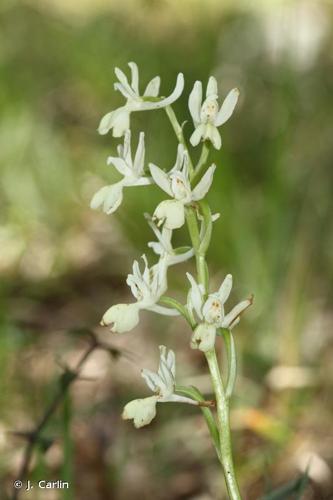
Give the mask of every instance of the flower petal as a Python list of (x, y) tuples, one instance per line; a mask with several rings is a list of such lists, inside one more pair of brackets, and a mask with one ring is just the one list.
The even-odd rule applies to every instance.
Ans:
[(101, 188), (93, 197), (89, 206), (93, 209), (97, 209), (103, 206), (103, 211), (108, 214), (112, 213), (118, 208), (121, 203), (123, 198), (122, 193), (123, 185), (122, 181), (118, 182), (118, 183)]
[(132, 175), (132, 171), (131, 170), (128, 166), (123, 158), (109, 156), (107, 159), (107, 165), (113, 165), (119, 173), (125, 177), (131, 176)]
[(206, 352), (214, 348), (216, 335), (216, 327), (212, 325), (209, 325), (205, 323), (200, 323), (194, 331), (191, 340), (191, 345), (190, 343), (192, 349), (198, 349), (204, 352)]
[(130, 113), (129, 109), (125, 106), (121, 108), (117, 109), (113, 118), (113, 126), (112, 124), (113, 130), (113, 137), (122, 137), (125, 133), (130, 127)]
[(208, 169), (192, 192), (192, 199), (195, 201), (199, 200), (205, 197), (209, 190), (211, 186), (213, 179), (214, 172), (216, 168), (216, 164), (212, 164)]
[(175, 379), (176, 369), (176, 360), (174, 351), (170, 349), (166, 356), (167, 365), (173, 376)]
[(222, 105), (221, 108), (218, 113), (215, 120), (215, 124), (216, 126), (220, 126), (226, 122), (231, 116), (237, 103), (239, 95), (239, 91), (236, 87), (229, 92)]
[(207, 86), (206, 94), (206, 98), (210, 97), (217, 98), (218, 91), (216, 78), (212, 76), (210, 76)]
[(150, 163), (149, 166), (151, 174), (156, 184), (164, 191), (171, 196), (173, 196), (171, 185), (168, 175), (162, 170), (154, 164)]
[(139, 82), (139, 77), (138, 68), (137, 64), (133, 62), (129, 62), (128, 65), (130, 67), (132, 76), (131, 82), (131, 86), (134, 91), (138, 96), (139, 94), (139, 90), (138, 86)]
[(98, 132), (100, 135), (104, 135), (108, 133), (111, 128), (113, 127), (114, 117), (116, 111), (112, 111), (103, 116), (101, 120), (98, 128)]
[(120, 155), (125, 161), (128, 165), (132, 165), (132, 161), (131, 146), (131, 131), (130, 129), (126, 130), (126, 131), (124, 135), (124, 140), (121, 155)]
[(161, 384), (161, 380), (158, 374), (147, 369), (143, 369), (142, 371), (141, 369), (141, 375), (144, 379), (147, 385), (152, 391), (156, 393), (160, 390)]
[(101, 207), (104, 202), (105, 198), (109, 188), (109, 186), (105, 186), (103, 187), (95, 193), (90, 203), (90, 207), (93, 209), (97, 209)]
[(199, 124), (200, 122), (200, 113), (202, 102), (202, 85), (201, 81), (196, 81), (190, 94), (188, 104), (190, 113), (194, 122), (195, 126)]
[(160, 224), (164, 223), (165, 227), (172, 230), (182, 227), (184, 225), (185, 221), (184, 205), (180, 201), (174, 200), (165, 200), (160, 203), (155, 210), (154, 217), (158, 219)]
[(221, 149), (222, 142), (220, 134), (218, 130), (215, 126), (211, 124), (207, 124), (206, 128), (206, 132), (204, 138), (210, 140), (215, 148), (217, 150)]
[(223, 305), (226, 302), (229, 297), (232, 287), (233, 282), (231, 274), (228, 274), (223, 281), (218, 291), (218, 292), (219, 299)]
[(132, 91), (130, 94), (128, 91), (121, 83), (117, 82), (114, 85), (114, 90), (119, 91), (128, 102), (133, 101), (134, 101), (134, 96), (133, 98)]
[(123, 72), (123, 71), (116, 67), (115, 69), (115, 73), (119, 81), (122, 85), (123, 87), (129, 95), (130, 96), (135, 99), (138, 97), (135, 93), (133, 89), (131, 87), (126, 76)]
[(160, 359), (159, 363), (158, 374), (164, 385), (161, 389), (160, 396), (166, 397), (174, 392), (174, 376), (168, 364), (166, 356), (166, 346), (160, 346)]
[(121, 181), (117, 183), (109, 186), (108, 188), (108, 192), (106, 194), (103, 206), (103, 211), (107, 214), (111, 214), (115, 212), (118, 208), (122, 202), (123, 198), (123, 185), (122, 181)]
[(224, 328), (231, 328), (237, 324), (240, 316), (252, 303), (254, 299), (250, 298), (243, 301), (238, 304), (225, 316), (223, 321), (221, 325)]
[(171, 170), (169, 171), (169, 175), (178, 171), (182, 169), (183, 164), (188, 163), (188, 154), (184, 147), (184, 145), (180, 143), (179, 145), (178, 143), (176, 158), (175, 163)]
[(140, 132), (138, 144), (134, 160), (134, 165), (133, 163), (134, 171), (137, 176), (141, 176), (143, 174), (144, 170), (145, 148), (144, 136), (144, 132)]
[(159, 76), (156, 76), (149, 82), (145, 90), (144, 95), (146, 97), (157, 97), (159, 93), (159, 91), (161, 80)]
[(106, 311), (102, 319), (101, 324), (102, 326), (106, 326), (113, 325), (111, 328), (111, 332), (116, 333), (121, 333), (129, 331), (133, 329), (139, 322), (139, 312), (140, 306), (136, 303), (131, 304), (118, 304), (113, 306)]
[(203, 305), (203, 294), (199, 284), (198, 284), (190, 273), (186, 273), (186, 275), (191, 284), (191, 288), (189, 292), (188, 299), (188, 305), (191, 309), (192, 311), (193, 307), (195, 311), (199, 318), (202, 319), (202, 314), (201, 310)]
[(205, 130), (205, 125), (203, 124), (199, 124), (195, 129), (190, 138), (190, 142), (193, 147), (197, 146), (199, 143), (204, 134)]
[(123, 410), (122, 417), (124, 420), (133, 419), (135, 428), (139, 428), (149, 424), (153, 420), (156, 415), (157, 396), (152, 396), (146, 398), (133, 400), (126, 405)]
[(155, 102), (143, 101), (140, 107), (141, 110), (146, 110), (157, 109), (165, 107), (171, 104), (178, 99), (182, 92), (184, 88), (184, 77), (182, 73), (179, 73), (177, 77), (176, 85), (172, 93), (168, 97), (164, 98), (159, 101)]

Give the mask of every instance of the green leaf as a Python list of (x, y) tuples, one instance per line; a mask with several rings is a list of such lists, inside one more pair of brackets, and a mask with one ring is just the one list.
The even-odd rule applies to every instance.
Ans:
[(222, 332), (225, 342), (228, 361), (228, 374), (226, 390), (226, 395), (229, 399), (233, 392), (236, 380), (237, 372), (237, 364), (236, 351), (234, 339), (231, 331), (223, 328)]

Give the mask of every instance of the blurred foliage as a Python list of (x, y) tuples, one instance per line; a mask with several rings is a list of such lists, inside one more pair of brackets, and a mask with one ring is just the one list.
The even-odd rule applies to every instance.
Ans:
[[(79, 325), (97, 325), (104, 308), (127, 293), (123, 283), (133, 257), (142, 254), (151, 235), (141, 213), (151, 212), (162, 196), (150, 188), (126, 191), (122, 211), (111, 217), (89, 211), (89, 199), (99, 186), (116, 178), (104, 161), (115, 149), (117, 140), (98, 136), (96, 129), (102, 115), (122, 103), (122, 97), (113, 91), (114, 65), (126, 70), (127, 61), (137, 61), (143, 82), (158, 74), (162, 77), (162, 90), (166, 95), (173, 87), (178, 70), (184, 72), (187, 88), (175, 108), (189, 138), (192, 128), (186, 98), (196, 78), (205, 81), (211, 73), (218, 77), (221, 95), (238, 85), (242, 98), (233, 119), (222, 130), (223, 148), (212, 156), (218, 167), (210, 199), (213, 209), (223, 215), (214, 225), (214, 237), (210, 255), (213, 281), (230, 271), (235, 277), (234, 300), (255, 293), (255, 306), (236, 334), (240, 355), (240, 379), (235, 400), (236, 456), (247, 498), (257, 498), (264, 493), (264, 478), (270, 476), (271, 485), (296, 478), (300, 457), (315, 452), (326, 481), (310, 476), (314, 482), (309, 498), (324, 498), (332, 484), (325, 467), (333, 461), (330, 432), (332, 331), (332, 181), (333, 54), (332, 5), (328, 2), (226, 2), (177, 2), (157, 0), (118, 2), (22, 2), (7, 0), (0, 5), (0, 171), (1, 323), (0, 365), (2, 418), (0, 431), (29, 424), (40, 414), (42, 401), (49, 396), (54, 381), (53, 358), (76, 350), (76, 341), (58, 331)], [(104, 381), (102, 403), (75, 407), (76, 472), (103, 468), (103, 487), (97, 487), (89, 499), (130, 498), (139, 491), (143, 498), (219, 498), (222, 485), (211, 449), (205, 443), (198, 418), (175, 407), (161, 411), (159, 424), (139, 434), (118, 421), (122, 403), (142, 390), (113, 370), (119, 384)], [(163, 111), (133, 115), (133, 131), (146, 130), (147, 160), (169, 169), (175, 158), (176, 144)], [(151, 344), (149, 363), (153, 362), (156, 344), (168, 334), (172, 343), (184, 348), (185, 376), (204, 368), (199, 357), (187, 351), (181, 323), (169, 328), (163, 318), (158, 324), (145, 318), (144, 334)], [(7, 480), (13, 476), (17, 458), (12, 441), (4, 438), (0, 468)], [(300, 366), (299, 379), (285, 379), (273, 367)], [(135, 332), (135, 341), (126, 336), (124, 343), (144, 352), (144, 340)], [(183, 294), (183, 278), (177, 270), (170, 279), (178, 294)], [(201, 455), (199, 444), (185, 442), (193, 437), (186, 424), (198, 433), (198, 443), (206, 448)], [(138, 453), (148, 472), (144, 473), (134, 459)], [(45, 356), (44, 364), (34, 369), (37, 356)], [(61, 434), (62, 416), (52, 430)], [(137, 486), (125, 488), (127, 474)], [(177, 237), (182, 244), (187, 238), (185, 229)], [(82, 487), (75, 498), (86, 499)], [(109, 440), (115, 452), (100, 443)], [(96, 454), (87, 451), (90, 442)], [(202, 469), (202, 454), (207, 464)], [(39, 467), (46, 466), (41, 457)]]

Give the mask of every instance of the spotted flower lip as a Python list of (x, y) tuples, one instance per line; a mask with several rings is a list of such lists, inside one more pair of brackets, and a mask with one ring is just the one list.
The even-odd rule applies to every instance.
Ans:
[(194, 312), (198, 319), (198, 325), (194, 331), (191, 342), (191, 347), (206, 351), (212, 349), (215, 343), (216, 329), (221, 328), (231, 329), (238, 324), (241, 314), (253, 303), (253, 296), (237, 304), (229, 313), (225, 314), (224, 305), (228, 299), (232, 288), (232, 277), (229, 273), (223, 281), (218, 291), (214, 293), (209, 294), (207, 298), (204, 297), (204, 289), (202, 285), (197, 283), (191, 274), (186, 273), (191, 285), (188, 295), (187, 304), (187, 309), (194, 322), (195, 321)]
[(123, 191), (124, 187), (143, 186), (154, 183), (152, 179), (144, 174), (145, 152), (144, 132), (140, 133), (137, 147), (134, 159), (132, 158), (131, 143), (131, 132), (128, 130), (125, 134), (123, 145), (119, 145), (117, 149), (118, 157), (108, 157), (107, 164), (112, 166), (124, 177), (120, 181), (114, 184), (102, 187), (99, 191), (96, 192), (91, 201), (90, 205), (92, 209), (96, 209), (101, 208), (107, 214), (111, 214), (115, 212), (122, 202), (123, 198)]
[(155, 394), (146, 398), (133, 400), (124, 407), (122, 418), (126, 420), (133, 419), (135, 427), (139, 428), (149, 424), (156, 415), (156, 407), (157, 403), (170, 402), (180, 402), (194, 405), (198, 405), (198, 402), (189, 398), (175, 394), (175, 378), (176, 372), (175, 355), (172, 350), (167, 351), (167, 347), (159, 345), (160, 355), (158, 371), (156, 372), (146, 369), (141, 370), (141, 374), (150, 390)]
[(126, 99), (125, 105), (120, 107), (115, 110), (108, 113), (102, 118), (97, 131), (102, 135), (107, 134), (111, 129), (114, 137), (121, 137), (130, 127), (130, 116), (132, 112), (150, 110), (162, 108), (171, 104), (180, 97), (184, 88), (184, 77), (182, 73), (178, 73), (176, 84), (172, 93), (167, 97), (158, 97), (161, 80), (159, 76), (154, 77), (147, 85), (142, 96), (139, 90), (139, 73), (137, 64), (133, 62), (128, 62), (131, 72), (131, 82), (130, 84), (127, 77), (120, 68), (115, 68), (115, 73), (118, 80), (114, 85), (115, 90), (119, 91)]
[(142, 310), (149, 310), (163, 315), (172, 316), (180, 315), (177, 310), (162, 306), (157, 303), (162, 295), (164, 294), (167, 288), (167, 262), (165, 257), (160, 258), (159, 262), (150, 268), (145, 254), (142, 257), (145, 266), (142, 273), (138, 262), (134, 260), (133, 267), (133, 272), (129, 274), (126, 281), (131, 291), (137, 302), (126, 304), (117, 304), (110, 307), (103, 316), (101, 323), (102, 326), (111, 326), (111, 332), (116, 333), (123, 333), (132, 330), (139, 322), (139, 312)]
[(178, 147), (176, 161), (172, 169), (167, 173), (154, 164), (150, 163), (149, 166), (152, 177), (157, 185), (173, 199), (169, 200), (164, 200), (157, 206), (153, 217), (159, 221), (158, 225), (164, 224), (166, 228), (172, 230), (181, 227), (185, 221), (185, 206), (191, 203), (199, 200), (205, 197), (211, 186), (216, 165), (214, 163), (209, 167), (193, 190), (190, 183), (188, 165), (188, 154), (183, 145), (181, 143)]
[(210, 140), (215, 148), (219, 150), (221, 148), (222, 142), (218, 128), (226, 122), (232, 115), (238, 100), (239, 95), (239, 91), (236, 87), (230, 91), (219, 109), (217, 82), (215, 78), (211, 76), (208, 81), (206, 92), (206, 98), (203, 102), (202, 91), (202, 81), (196, 81), (189, 97), (188, 105), (190, 113), (192, 117), (195, 129), (191, 136), (190, 141), (193, 146), (197, 146), (201, 140)]

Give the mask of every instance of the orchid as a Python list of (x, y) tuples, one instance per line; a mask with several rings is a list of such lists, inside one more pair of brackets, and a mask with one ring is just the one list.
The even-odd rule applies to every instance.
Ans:
[(223, 281), (218, 291), (210, 294), (205, 298), (204, 289), (202, 285), (197, 283), (191, 274), (187, 273), (191, 286), (188, 296), (187, 307), (190, 316), (194, 319), (194, 311), (199, 321), (199, 324), (194, 331), (191, 341), (191, 348), (198, 348), (204, 352), (212, 349), (215, 343), (216, 331), (219, 328), (231, 329), (239, 323), (241, 314), (252, 304), (252, 298), (244, 300), (239, 303), (226, 315), (223, 307), (229, 297), (232, 287), (232, 277), (229, 273)]
[(113, 137), (121, 137), (130, 127), (130, 116), (132, 112), (139, 111), (152, 110), (166, 107), (178, 99), (182, 92), (184, 87), (184, 78), (182, 73), (178, 74), (175, 88), (171, 94), (167, 97), (158, 97), (160, 85), (160, 77), (156, 76), (148, 83), (142, 96), (139, 90), (139, 73), (136, 63), (130, 62), (128, 65), (131, 71), (131, 84), (124, 73), (119, 68), (115, 68), (115, 73), (118, 80), (114, 85), (115, 90), (119, 91), (126, 99), (126, 104), (119, 108), (106, 114), (100, 122), (98, 130), (101, 135), (105, 135), (112, 129), (113, 133)]
[(139, 428), (149, 424), (156, 415), (156, 407), (157, 403), (170, 402), (180, 402), (198, 406), (198, 402), (190, 398), (175, 394), (175, 374), (176, 370), (175, 363), (175, 353), (171, 350), (167, 351), (166, 346), (159, 346), (160, 356), (158, 371), (156, 373), (146, 369), (141, 370), (141, 375), (145, 380), (148, 387), (154, 392), (154, 396), (134, 400), (128, 403), (124, 408), (122, 416), (124, 420), (133, 419), (135, 427)]
[(172, 169), (167, 173), (152, 163), (149, 166), (152, 177), (157, 185), (173, 199), (162, 201), (155, 210), (154, 214), (154, 218), (158, 220), (159, 225), (164, 224), (164, 227), (170, 230), (176, 229), (182, 226), (185, 221), (185, 206), (202, 199), (208, 192), (213, 180), (213, 176), (216, 166), (212, 163), (194, 189), (192, 189), (189, 178), (188, 163), (188, 154), (182, 143), (178, 147), (176, 161)]
[(226, 122), (231, 116), (237, 103), (239, 92), (237, 88), (232, 89), (224, 100), (220, 109), (218, 103), (218, 98), (217, 81), (212, 75), (208, 82), (206, 92), (206, 98), (202, 103), (202, 85), (201, 81), (196, 81), (189, 97), (188, 105), (194, 123), (195, 129), (191, 136), (190, 141), (193, 146), (197, 146), (201, 139), (211, 141), (214, 147), (219, 150), (222, 144), (221, 137), (218, 128)]
[[(195, 83), (188, 102), (195, 129), (190, 138), (190, 145), (196, 146), (203, 140), (202, 151), (195, 165), (180, 123), (171, 105), (183, 93), (184, 79), (182, 73), (178, 74), (175, 90), (167, 97), (158, 97), (161, 78), (155, 77), (149, 83), (142, 95), (139, 90), (139, 77), (137, 65), (131, 61), (131, 84), (120, 68), (115, 70), (118, 81), (114, 86), (126, 99), (125, 105), (105, 115), (100, 123), (99, 132), (104, 135), (111, 129), (114, 138), (124, 136), (124, 145), (118, 147), (118, 156), (108, 158), (108, 164), (113, 165), (122, 176), (121, 180), (111, 185), (102, 187), (92, 198), (91, 208), (99, 208), (111, 215), (122, 203), (124, 187), (155, 185), (169, 196), (152, 209), (153, 216), (144, 215), (156, 239), (147, 243), (157, 257), (157, 262), (149, 266), (146, 256), (142, 256), (144, 266), (142, 270), (138, 261), (134, 261), (133, 268), (126, 281), (135, 300), (130, 303), (113, 304), (104, 314), (101, 323), (115, 333), (129, 332), (139, 324), (141, 311), (145, 310), (168, 316), (182, 316), (191, 331), (190, 347), (204, 353), (216, 401), (207, 401), (195, 386), (175, 386), (175, 353), (161, 345), (158, 372), (143, 369), (141, 374), (153, 395), (131, 401), (125, 405), (122, 416), (125, 420), (132, 419), (136, 428), (146, 426), (155, 418), (157, 403), (172, 402), (186, 403), (201, 407), (218, 457), (223, 467), (228, 492), (231, 500), (241, 500), (233, 464), (229, 418), (229, 402), (234, 389), (237, 368), (235, 343), (232, 329), (239, 323), (241, 314), (252, 304), (253, 296), (240, 302), (227, 313), (224, 308), (232, 289), (232, 276), (228, 274), (216, 292), (210, 294), (210, 279), (206, 258), (212, 235), (214, 222), (219, 218), (219, 213), (213, 213), (206, 198), (212, 184), (216, 166), (209, 161), (210, 149), (207, 144), (209, 140), (217, 150), (221, 148), (221, 138), (218, 128), (230, 118), (237, 103), (239, 92), (235, 88), (228, 94), (220, 108), (218, 103), (217, 82), (213, 76), (209, 78), (204, 102), (202, 96), (202, 84), (199, 80)], [(133, 161), (131, 151), (130, 115), (135, 111), (159, 109), (164, 107), (178, 141), (176, 160), (170, 171), (164, 171), (154, 163), (148, 162), (149, 170), (145, 168), (145, 154), (144, 133), (140, 133), (137, 149)], [(187, 261), (193, 257), (196, 265), (196, 278), (187, 273), (190, 284), (186, 304), (168, 294), (168, 274), (170, 267)], [(174, 248), (174, 231), (184, 225), (186, 220), (191, 245)], [(227, 373), (224, 378), (216, 355), (215, 344), (217, 339), (224, 342), (226, 349)], [(216, 405), (216, 416), (209, 409)]]
[(184, 249), (174, 249), (171, 242), (172, 236), (172, 230), (164, 226), (163, 226), (162, 230), (160, 230), (149, 215), (145, 213), (145, 216), (158, 241), (156, 242), (148, 242), (148, 247), (152, 248), (155, 254), (159, 255), (161, 257), (166, 257), (168, 266), (174, 265), (179, 263), (184, 262), (193, 257), (194, 253), (194, 249), (191, 247), (187, 247)]
[(108, 165), (113, 165), (116, 169), (123, 177), (120, 181), (114, 184), (102, 187), (93, 197), (90, 204), (91, 208), (96, 209), (101, 208), (107, 214), (111, 214), (116, 211), (122, 202), (123, 198), (123, 188), (134, 186), (143, 186), (151, 184), (153, 182), (151, 178), (145, 176), (144, 171), (145, 152), (144, 133), (140, 132), (138, 144), (134, 159), (132, 159), (131, 144), (131, 132), (127, 131), (124, 138), (124, 145), (119, 145), (117, 149), (118, 157), (108, 157), (107, 162)]
[(166, 276), (167, 264), (166, 258), (161, 258), (157, 264), (149, 268), (147, 259), (145, 255), (142, 256), (145, 267), (142, 273), (138, 262), (134, 261), (132, 274), (129, 274), (126, 281), (137, 302), (129, 304), (119, 304), (111, 306), (104, 314), (101, 323), (104, 326), (112, 325), (110, 330), (114, 333), (122, 333), (132, 330), (139, 322), (139, 314), (140, 310), (149, 310), (164, 315), (173, 316), (179, 313), (173, 309), (156, 304), (167, 288), (167, 280)]

